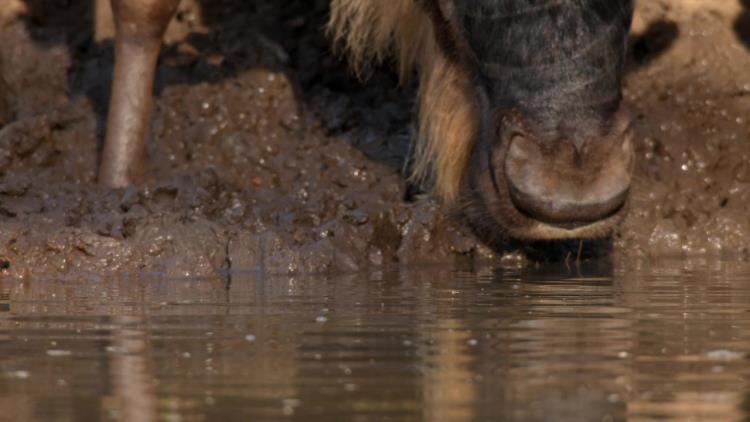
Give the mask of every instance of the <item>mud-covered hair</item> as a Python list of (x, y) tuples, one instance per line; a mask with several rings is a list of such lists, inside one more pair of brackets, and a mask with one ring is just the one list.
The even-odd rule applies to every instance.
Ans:
[(411, 179), (416, 182), (429, 182), (432, 186), (433, 193), (447, 203), (455, 201), (458, 196), (460, 183), (469, 161), (477, 131), (479, 107), (468, 72), (451, 57), (439, 40), (442, 28), (435, 28), (436, 14), (429, 8), (437, 2), (410, 0), (332, 0), (329, 28), (335, 43), (344, 47), (356, 72), (361, 75), (370, 64), (383, 62), (391, 56), (397, 59), (401, 81), (408, 80), (416, 68), (419, 79), (419, 133)]

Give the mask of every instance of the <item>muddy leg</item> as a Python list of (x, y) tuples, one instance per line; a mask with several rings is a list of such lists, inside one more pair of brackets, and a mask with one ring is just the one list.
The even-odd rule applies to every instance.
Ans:
[(144, 173), (145, 161), (145, 136), (149, 121), (152, 102), (152, 92), (155, 69), (163, 36), (180, 0), (112, 0), (112, 8), (114, 13), (116, 34), (115, 45), (115, 66), (111, 98), (107, 123), (107, 132), (99, 172), (99, 184), (110, 187), (122, 187), (141, 181)]

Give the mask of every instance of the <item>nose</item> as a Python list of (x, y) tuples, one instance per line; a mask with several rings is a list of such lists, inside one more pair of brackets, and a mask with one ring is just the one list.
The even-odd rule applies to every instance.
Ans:
[(634, 154), (629, 119), (625, 113), (619, 113), (616, 117), (609, 133), (594, 137), (545, 141), (530, 135), (516, 132), (511, 135), (504, 165), (504, 169), (510, 195), (515, 207), (530, 217), (547, 223), (560, 224), (590, 223), (606, 218), (619, 210), (626, 202), (632, 176)]

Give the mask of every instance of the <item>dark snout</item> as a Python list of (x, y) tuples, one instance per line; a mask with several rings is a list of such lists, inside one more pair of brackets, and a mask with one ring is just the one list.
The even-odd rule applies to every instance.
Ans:
[(634, 164), (634, 152), (627, 113), (623, 110), (621, 89), (627, 36), (633, 9), (633, 0), (590, 0), (530, 2), (526, 0), (487, 0), (456, 7), (467, 43), (471, 50), (472, 63), (478, 63), (479, 101), (481, 108), (479, 130), (466, 179), (468, 196), (467, 215), (479, 232), (503, 232), (522, 239), (555, 239), (608, 236), (624, 215)]
[(508, 187), (508, 193), (515, 207), (521, 212), (538, 221), (564, 227), (574, 227), (600, 221), (618, 212), (626, 202), (632, 175), (634, 156), (629, 120), (625, 113), (619, 113), (609, 131), (601, 135), (574, 139), (547, 139), (518, 131), (507, 133), (507, 151), (502, 164), (495, 167), (495, 171), (503, 171)]
[(587, 130), (576, 126), (571, 130), (540, 134), (524, 124), (523, 116), (502, 117), (495, 142), (483, 142), (489, 149), (479, 148), (474, 156), (470, 180), (473, 191), (486, 212), (473, 219), (475, 225), (491, 230), (500, 227), (514, 237), (526, 239), (555, 239), (600, 237), (608, 234), (624, 215), (634, 164), (634, 150), (629, 116), (621, 110), (609, 118), (588, 120), (601, 129)]

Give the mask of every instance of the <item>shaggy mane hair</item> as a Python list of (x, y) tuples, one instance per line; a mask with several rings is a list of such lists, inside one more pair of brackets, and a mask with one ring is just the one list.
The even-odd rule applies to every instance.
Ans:
[(425, 6), (416, 0), (332, 0), (329, 28), (335, 43), (344, 47), (355, 71), (360, 77), (369, 64), (384, 62), (388, 57), (396, 57), (401, 82), (408, 80), (415, 68), (419, 77), (419, 136), (411, 179), (416, 182), (428, 182), (432, 184), (433, 193), (447, 203), (454, 202), (458, 198), (459, 187), (470, 157), (477, 128), (476, 118), (478, 111), (477, 101), (472, 92), (470, 79), (466, 71), (448, 58), (439, 45), (433, 21)]

